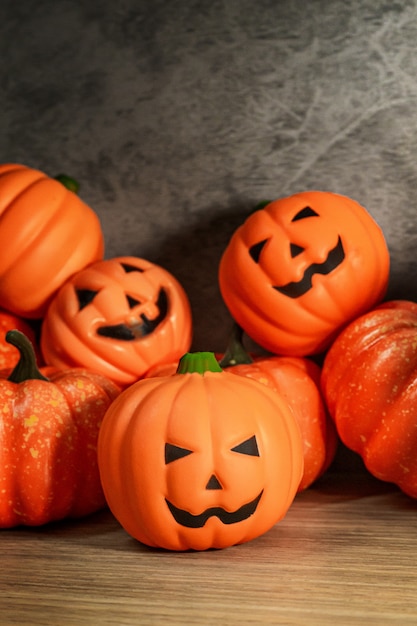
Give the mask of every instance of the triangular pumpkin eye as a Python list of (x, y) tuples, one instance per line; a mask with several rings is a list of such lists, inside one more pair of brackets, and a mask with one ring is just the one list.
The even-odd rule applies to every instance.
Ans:
[(252, 435), (252, 437), (244, 441), (231, 449), (232, 451), (238, 453), (253, 456), (259, 456), (259, 450), (257, 444), (256, 437)]
[(253, 245), (249, 248), (249, 253), (253, 260), (257, 263), (259, 262), (260, 253), (265, 245), (269, 239), (265, 239)]
[(84, 289), (75, 289), (79, 304), (79, 309), (81, 310), (93, 301), (98, 292), (98, 291), (94, 290)]
[(165, 443), (165, 463), (168, 464), (174, 461), (189, 455), (193, 452), (192, 451), (182, 447), (174, 445), (175, 444)]
[(140, 302), (140, 301), (128, 295), (126, 297), (129, 307), (129, 308), (133, 308), (141, 303)]
[(311, 207), (307, 206), (301, 210), (292, 218), (292, 222), (296, 221), (310, 217), (318, 216), (318, 215)]
[(304, 251), (304, 248), (296, 244), (291, 243), (290, 246), (290, 253), (292, 258), (296, 257)]
[(121, 263), (122, 268), (123, 268), (126, 273), (135, 272), (144, 272), (144, 270), (136, 266), (133, 266), (125, 263)]

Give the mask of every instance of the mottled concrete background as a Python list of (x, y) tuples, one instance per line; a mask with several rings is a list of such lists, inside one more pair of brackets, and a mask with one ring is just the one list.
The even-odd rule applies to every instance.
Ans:
[(366, 0), (235, 0), (121, 0), (115, 1), (49, 0), (2, 0), (0, 4), (0, 162), (19, 162), (54, 175), (63, 171), (79, 179), (83, 199), (99, 213), (106, 239), (106, 256), (137, 255), (162, 265), (180, 279), (191, 300), (195, 322), (194, 349), (224, 349), (231, 322), (218, 292), (217, 277), (218, 260), (232, 233), (257, 201), (314, 188), (346, 194), (363, 204), (383, 227), (393, 259), (389, 296), (417, 299), (416, 253), (417, 125), (417, 2)]

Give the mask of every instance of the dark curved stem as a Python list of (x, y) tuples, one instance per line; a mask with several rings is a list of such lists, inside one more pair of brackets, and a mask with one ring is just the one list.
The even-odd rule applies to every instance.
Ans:
[(18, 362), (8, 378), (9, 381), (16, 383), (20, 383), (26, 380), (32, 379), (36, 379), (48, 381), (48, 379), (42, 375), (37, 366), (35, 353), (32, 345), (28, 338), (19, 330), (14, 329), (7, 332), (5, 337), (6, 341), (14, 346), (19, 350), (20, 358)]
[(243, 329), (235, 322), (233, 326), (231, 335), (225, 354), (219, 363), (222, 368), (243, 364), (250, 364), (254, 362), (252, 358), (243, 346)]

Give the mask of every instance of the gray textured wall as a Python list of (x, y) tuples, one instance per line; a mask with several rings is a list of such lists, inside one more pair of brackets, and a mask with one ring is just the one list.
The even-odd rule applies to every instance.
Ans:
[(144, 257), (163, 266), (177, 276), (190, 296), (195, 320), (194, 349), (224, 349), (231, 322), (220, 297), (216, 279), (219, 258), (231, 234), (259, 199), (274, 198), (312, 188), (347, 194), (365, 206), (384, 229), (393, 261), (389, 297), (417, 298), (416, 256), (417, 108), (417, 1), (335, 0), (241, 0), (163, 0), (143, 1), (2, 0), (0, 7), (0, 69), (1, 103), (0, 162), (19, 162), (53, 174), (63, 171), (80, 180), (82, 198), (99, 213), (106, 239), (106, 257), (128, 254)]

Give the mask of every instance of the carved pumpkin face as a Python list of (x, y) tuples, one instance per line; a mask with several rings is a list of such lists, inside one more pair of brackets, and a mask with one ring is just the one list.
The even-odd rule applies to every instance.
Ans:
[(222, 257), (219, 270), (219, 282), (222, 296), (233, 317), (252, 338), (271, 352), (299, 356), (316, 353), (325, 350), (342, 326), (380, 301), (385, 294), (389, 275), (389, 254), (382, 231), (367, 211), (355, 201), (333, 193), (313, 191), (298, 194), (272, 202), (251, 215), (233, 235)]
[(284, 516), (294, 497), (302, 475), (303, 457), (300, 432), (288, 404), (275, 392), (254, 381), (221, 371), (216, 361), (217, 371), (182, 373), (162, 378), (145, 379), (129, 387), (107, 413), (102, 424), (98, 448), (101, 478), (107, 501), (114, 515), (132, 536), (149, 545), (174, 550), (220, 548), (247, 541), (264, 533)]
[(49, 307), (42, 326), (41, 345), (43, 355), (48, 364), (58, 367), (85, 367), (101, 372), (119, 384), (126, 385), (138, 380), (152, 365), (169, 361), (174, 353), (178, 359), (190, 347), (192, 330), (190, 306), (185, 293), (178, 281), (166, 270), (148, 261), (134, 257), (120, 257), (96, 263), (75, 275), (61, 288)]

